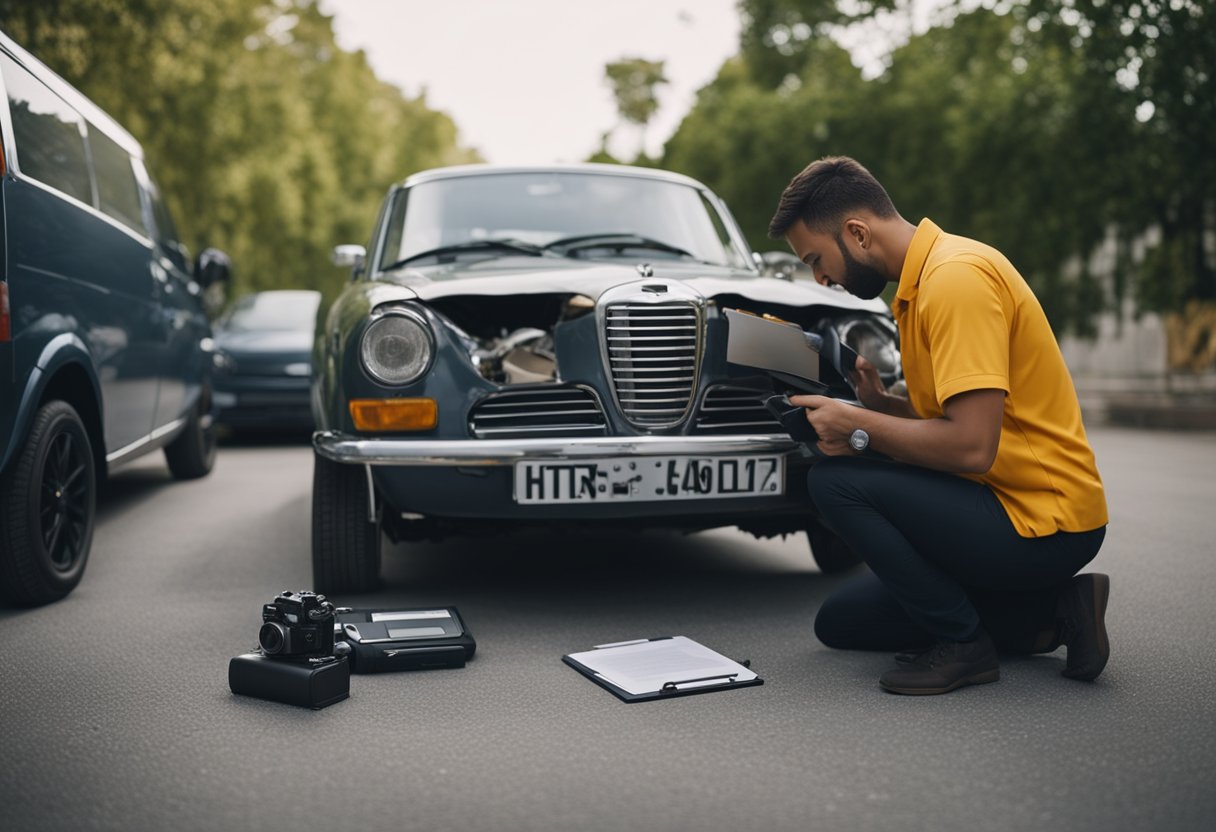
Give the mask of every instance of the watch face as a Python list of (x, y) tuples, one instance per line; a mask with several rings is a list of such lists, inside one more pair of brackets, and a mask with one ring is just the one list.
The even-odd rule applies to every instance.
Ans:
[(861, 429), (856, 429), (851, 435), (849, 441), (854, 450), (860, 451), (865, 450), (868, 445), (869, 438), (867, 433)]

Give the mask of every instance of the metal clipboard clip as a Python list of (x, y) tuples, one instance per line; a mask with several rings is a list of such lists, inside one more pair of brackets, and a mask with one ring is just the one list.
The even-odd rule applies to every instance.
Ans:
[[(736, 679), (739, 673), (730, 673), (721, 675), (666, 682), (660, 687), (659, 694), (672, 694), (680, 691), (680, 685), (687, 685), (696, 683), (707, 682), (722, 680), (719, 684), (732, 684)], [(698, 687), (712, 687), (712, 685), (701, 685)]]

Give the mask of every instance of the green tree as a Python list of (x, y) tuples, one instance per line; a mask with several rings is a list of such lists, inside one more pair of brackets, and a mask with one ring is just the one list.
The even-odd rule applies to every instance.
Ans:
[(1079, 53), (1086, 66), (1089, 83), (1078, 91), (1086, 108), (1104, 108), (1116, 101), (1134, 127), (1136, 139), (1131, 189), (1113, 200), (1111, 220), (1118, 223), (1125, 238), (1139, 234), (1150, 224), (1160, 230), (1160, 240), (1135, 274), (1138, 300), (1145, 308), (1177, 312), (1190, 300), (1216, 301), (1216, 248), (1206, 241), (1216, 230), (1216, 9), (1209, 0), (1026, 0), (1030, 23)]
[(312, 0), (48, 0), (35, 4), (14, 0), (0, 0), (0, 17), (8, 33), (111, 114), (140, 140), (186, 241), (195, 251), (202, 245), (216, 245), (232, 254), (235, 276), (232, 297), (254, 289), (314, 287), (331, 297), (340, 290), (343, 274), (328, 264), (328, 251), (336, 243), (364, 240), (388, 185), (414, 171), (438, 165), (478, 160), (474, 152), (461, 148), (452, 119), (376, 78), (362, 52), (345, 52), (335, 43), (331, 22)]
[[(889, 54), (885, 71), (866, 86), (867, 117), (845, 101), (846, 121), (869, 122), (887, 146), (864, 158), (901, 201), (949, 221), (958, 230), (988, 239), (1012, 252), (1059, 323), (1068, 321), (1085, 330), (1101, 288), (1084, 267), (1096, 245), (1115, 235), (1114, 302), (1133, 295), (1142, 310), (1178, 311), (1191, 302), (1216, 300), (1216, 159), (1216, 23), (1209, 0), (994, 0), (990, 10), (963, 11), (972, 3), (942, 2), (938, 25)], [(850, 85), (853, 79), (817, 62), (823, 51), (818, 44), (851, 24), (907, 12), (912, 0), (741, 0), (743, 73), (761, 93), (787, 92), (813, 75), (830, 75), (832, 84)], [(867, 135), (851, 135), (843, 151), (859, 157), (874, 144)], [(1134, 251), (1146, 238), (1151, 244), (1143, 256)], [(998, 34), (983, 18), (1003, 21)], [(922, 130), (924, 124), (938, 129), (938, 137)], [(999, 205), (986, 199), (999, 189)]]
[[(665, 62), (648, 60), (638, 57), (631, 57), (607, 64), (605, 68), (605, 78), (611, 89), (621, 118), (639, 128), (639, 149), (637, 155), (640, 159), (645, 155), (645, 129), (659, 108), (657, 87), (668, 82), (664, 74)], [(606, 138), (601, 144), (601, 152), (605, 153)]]

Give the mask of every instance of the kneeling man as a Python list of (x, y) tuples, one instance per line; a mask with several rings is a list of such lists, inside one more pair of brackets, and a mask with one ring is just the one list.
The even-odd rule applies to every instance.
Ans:
[[(863, 166), (846, 156), (818, 160), (799, 173), (785, 189), (768, 233), (786, 240), (822, 284), (837, 284), (860, 298), (876, 298), (890, 282), (898, 284), (892, 308), (899, 328), (908, 399), (887, 394), (873, 366), (861, 359), (853, 380), (865, 410), (822, 396), (791, 397), (805, 409), (826, 457), (810, 470), (810, 492), (821, 519), (864, 559), (871, 571), (829, 596), (815, 620), (816, 635), (829, 647), (897, 651), (895, 667), (879, 679), (884, 690), (907, 694), (936, 694), (999, 679), (997, 650), (1034, 654), (1067, 645), (1066, 676), (1090, 681), (1102, 672), (1110, 653), (1103, 619), (1110, 585), (1106, 574), (1076, 574), (1098, 554), (1108, 520), (1103, 486), (1085, 433), (1074, 386), (1045, 314), (1023, 277), (1002, 254), (988, 245), (944, 232), (927, 218), (915, 226), (899, 215), (885, 189)], [(893, 461), (859, 455), (867, 446)]]

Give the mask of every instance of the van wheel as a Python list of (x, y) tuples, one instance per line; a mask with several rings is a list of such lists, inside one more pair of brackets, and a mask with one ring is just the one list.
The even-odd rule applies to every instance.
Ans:
[(0, 480), (0, 598), (20, 606), (35, 606), (61, 599), (71, 592), (82, 579), (91, 545), (95, 515), (96, 477), (94, 458), (87, 432), (76, 410), (64, 401), (53, 401), (43, 406), (36, 414), (26, 442), (12, 462), (10, 470)]
[(312, 516), (312, 554), (314, 591), (331, 594), (346, 592), (355, 593), (371, 591), (379, 582), (381, 544), (381, 523), (368, 521), (368, 485), (365, 471), (362, 466), (337, 463), (314, 452), (314, 478)]
[(852, 569), (862, 563), (862, 559), (838, 536), (821, 523), (813, 520), (807, 527), (807, 534), (812, 554), (820, 570), (825, 574), (838, 574)]
[(206, 475), (214, 468), (217, 442), (214, 421), (211, 411), (211, 397), (209, 389), (204, 388), (183, 432), (164, 448), (165, 457), (170, 471), (174, 478), (181, 480), (197, 479)]

